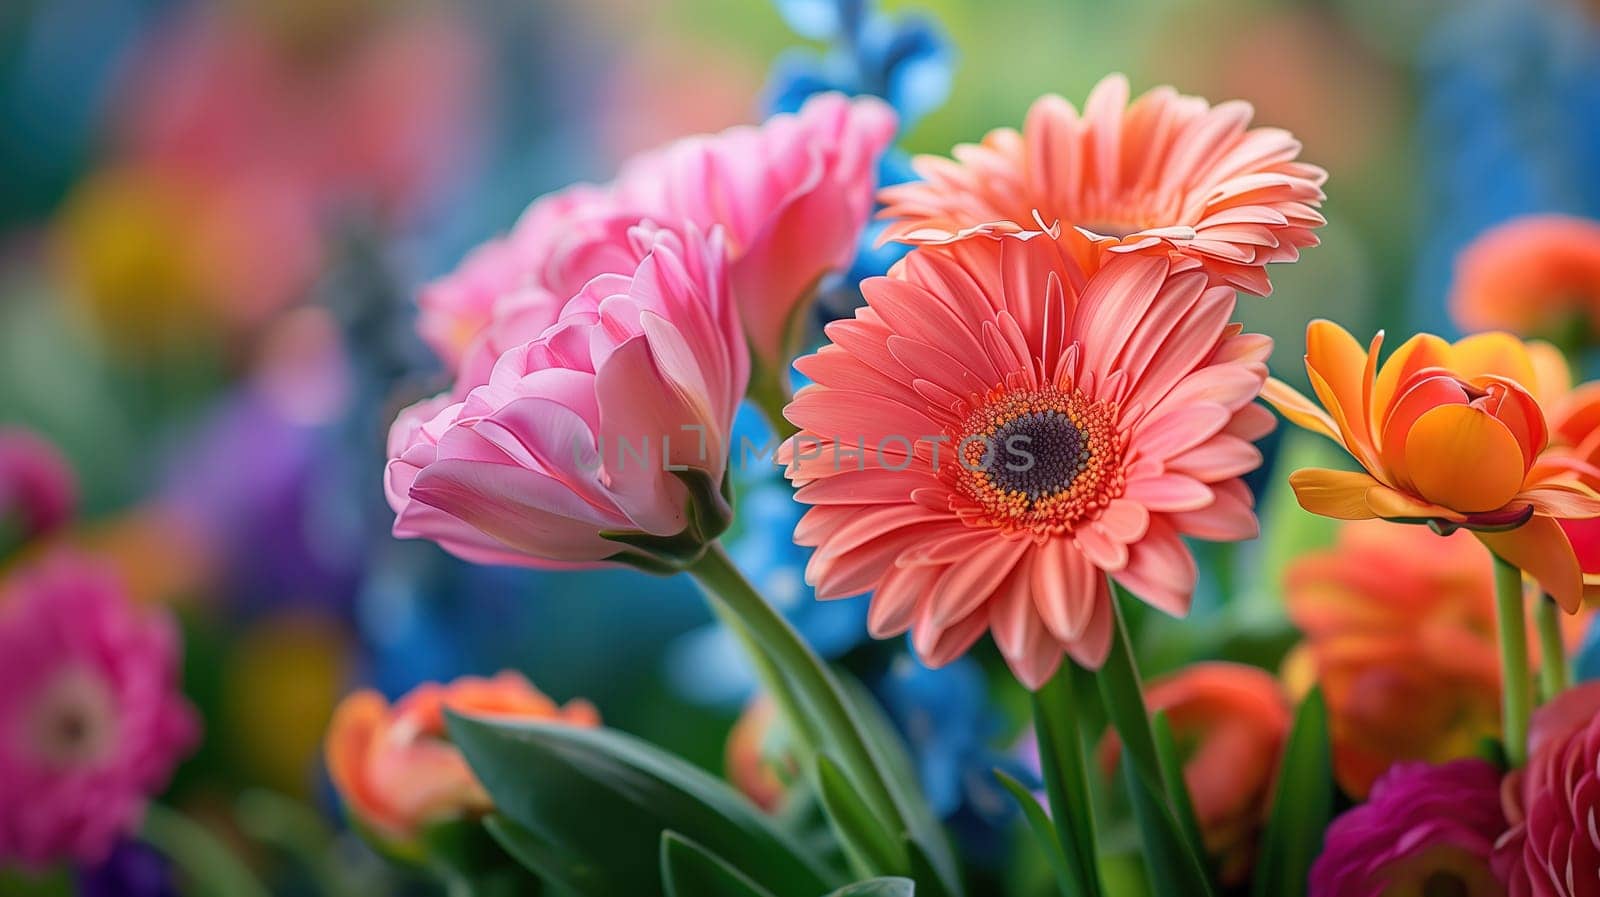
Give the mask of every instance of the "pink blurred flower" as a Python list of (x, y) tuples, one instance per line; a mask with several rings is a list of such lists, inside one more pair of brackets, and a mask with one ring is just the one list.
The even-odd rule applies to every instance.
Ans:
[(726, 468), (730, 428), (749, 375), (749, 357), (728, 290), (726, 253), (720, 236), (641, 225), (629, 229), (621, 246), (636, 259), (629, 273), (597, 276), (567, 301), (558, 321), (540, 336), (501, 355), (486, 382), (458, 400), (446, 394), (403, 411), (391, 430), (386, 486), (398, 536), (430, 538), (470, 561), (538, 566), (565, 566), (640, 559), (607, 533), (670, 538), (692, 529), (703, 538), (710, 514), (727, 524), (718, 491)]
[(1398, 763), (1375, 783), (1369, 801), (1339, 816), (1326, 831), (1323, 850), (1311, 869), (1309, 897), (1399, 897), (1403, 895), (1453, 894), (1463, 897), (1497, 897), (1505, 892), (1490, 866), (1490, 851), (1507, 825), (1499, 803), (1500, 772), (1482, 759), (1468, 758), (1436, 766), (1420, 763)]
[(176, 628), (169, 616), (139, 612), (129, 604), (120, 583), (84, 557), (62, 553), (14, 574), (0, 589), (0, 863), (12, 859), (34, 867), (69, 858), (91, 864), (105, 858), (118, 838), (138, 826), (146, 799), (165, 786), (175, 765), (198, 741), (198, 720), (179, 690), (180, 647)]
[(760, 127), (737, 127), (718, 134), (685, 138), (627, 162), (611, 186), (579, 185), (537, 200), (507, 236), (474, 252), (460, 269), (428, 288), (422, 299), (421, 331), (447, 363), (460, 363), (458, 393), (479, 384), (489, 365), (482, 361), (536, 336), (555, 319), (565, 298), (591, 276), (618, 272), (606, 248), (616, 245), (616, 231), (644, 219), (672, 226), (685, 221), (705, 230), (721, 226), (732, 265), (732, 287), (757, 362), (780, 370), (793, 352), (799, 314), (820, 279), (847, 266), (854, 256), (858, 236), (872, 208), (877, 161), (896, 131), (893, 110), (876, 99), (827, 94), (812, 99), (795, 115), (776, 115)]
[(1506, 778), (1502, 792), (1511, 828), (1495, 845), (1494, 864), (1513, 897), (1597, 897), (1600, 893), (1600, 754), (1600, 682), (1587, 682), (1568, 690), (1534, 713), (1529, 734), (1529, 763)]
[(20, 524), (23, 539), (47, 534), (62, 526), (71, 518), (77, 503), (77, 485), (73, 473), (55, 447), (32, 433), (24, 430), (0, 428), (0, 526), (15, 517)]

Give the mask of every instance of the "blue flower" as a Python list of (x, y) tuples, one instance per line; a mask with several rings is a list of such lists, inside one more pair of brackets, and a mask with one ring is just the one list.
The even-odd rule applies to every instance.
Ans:
[(1444, 22), (1426, 46), (1421, 65), (1423, 88), (1420, 127), (1426, 175), (1423, 216), (1429, 227), (1416, 271), (1417, 328), (1449, 333), (1445, 302), (1457, 251), (1482, 231), (1508, 218), (1529, 212), (1565, 212), (1600, 218), (1600, 30), (1583, 11), (1568, 4), (1493, 0), (1463, 8)]
[(945, 818), (966, 811), (993, 827), (1009, 819), (1014, 805), (992, 773), (998, 766), (1026, 781), (1031, 779), (1016, 759), (993, 747), (993, 741), (1002, 734), (1003, 718), (990, 699), (986, 680), (980, 664), (967, 656), (939, 669), (926, 668), (910, 654), (899, 655), (875, 689), (910, 747), (922, 787), (936, 813)]

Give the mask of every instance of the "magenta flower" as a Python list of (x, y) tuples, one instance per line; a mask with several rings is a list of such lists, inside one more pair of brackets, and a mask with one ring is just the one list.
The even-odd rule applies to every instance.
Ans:
[(0, 590), (0, 865), (14, 861), (35, 867), (66, 859), (92, 864), (105, 860), (119, 838), (138, 826), (146, 800), (166, 785), (174, 766), (198, 741), (198, 719), (179, 689), (180, 644), (176, 626), (167, 614), (142, 613), (129, 604), (121, 584), (89, 560), (63, 553), (12, 575)]
[(624, 273), (612, 252), (616, 232), (644, 219), (673, 226), (686, 221), (705, 231), (720, 225), (732, 266), (732, 286), (756, 359), (775, 370), (793, 354), (800, 310), (822, 278), (849, 266), (860, 233), (872, 209), (877, 161), (896, 133), (894, 112), (878, 99), (826, 94), (811, 99), (797, 114), (775, 116), (759, 127), (735, 127), (719, 134), (688, 137), (630, 160), (609, 186), (579, 185), (535, 201), (507, 237), (482, 246), (454, 272), (423, 291), (419, 329), (445, 362), (457, 367), (458, 395), (481, 383), (499, 354), (539, 335), (558, 315), (564, 301), (592, 276)]
[(726, 526), (728, 513), (719, 492), (726, 466), (730, 428), (749, 376), (748, 352), (727, 287), (727, 261), (719, 231), (705, 237), (692, 226), (682, 233), (643, 224), (629, 229), (614, 251), (631, 253), (629, 273), (595, 277), (566, 302), (558, 321), (537, 338), (502, 354), (487, 381), (458, 400), (446, 394), (404, 411), (391, 429), (386, 486), (398, 536), (430, 538), (468, 561), (535, 566), (582, 566), (608, 560), (642, 563), (681, 550), (691, 552)]
[(1600, 897), (1600, 778), (1600, 682), (1586, 682), (1561, 694), (1534, 713), (1529, 732), (1529, 760), (1527, 766), (1507, 777), (1504, 789), (1506, 812), (1514, 825), (1495, 847), (1495, 868), (1506, 881), (1511, 897)]
[(0, 528), (14, 518), (24, 539), (45, 534), (66, 523), (72, 515), (77, 503), (76, 481), (66, 462), (53, 446), (29, 432), (16, 429), (0, 429)]
[(1311, 869), (1309, 897), (1396, 897), (1419, 894), (1453, 894), (1465, 897), (1491, 897), (1505, 893), (1490, 866), (1490, 855), (1496, 839), (1508, 828), (1500, 803), (1498, 770), (1484, 760), (1469, 758), (1435, 766), (1422, 763), (1397, 763), (1374, 784), (1368, 802), (1341, 815), (1327, 829), (1323, 852)]

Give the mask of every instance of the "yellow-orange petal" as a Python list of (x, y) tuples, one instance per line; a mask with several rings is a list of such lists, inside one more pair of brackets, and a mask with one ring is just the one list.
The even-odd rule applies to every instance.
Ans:
[(1508, 427), (1479, 409), (1463, 405), (1444, 405), (1430, 410), (1418, 418), (1407, 435), (1405, 449), (1406, 466), (1420, 498), (1459, 511), (1469, 513), (1493, 511), (1504, 506), (1521, 488), (1525, 472), (1522, 448)]
[(1322, 434), (1345, 448), (1345, 443), (1332, 418), (1318, 405), (1281, 380), (1269, 378), (1262, 389), (1261, 397), (1291, 422), (1309, 431)]
[(1474, 533), (1492, 552), (1536, 580), (1543, 591), (1551, 595), (1566, 613), (1576, 613), (1583, 601), (1584, 581), (1580, 564), (1566, 534), (1554, 519), (1537, 515), (1517, 529), (1501, 532), (1481, 531)]
[(1496, 375), (1514, 380), (1530, 392), (1536, 393), (1539, 387), (1538, 376), (1525, 343), (1513, 334), (1496, 331), (1471, 335), (1451, 345), (1450, 369), (1459, 376), (1469, 380), (1482, 375)]
[(1418, 333), (1402, 343), (1384, 363), (1377, 374), (1372, 394), (1371, 423), (1380, 433), (1383, 424), (1390, 412), (1390, 405), (1396, 400), (1398, 391), (1416, 372), (1429, 367), (1443, 367), (1448, 364), (1450, 347), (1446, 341), (1434, 334)]
[(1377, 516), (1365, 500), (1368, 490), (1381, 484), (1367, 473), (1313, 468), (1305, 468), (1290, 474), (1289, 481), (1299, 503), (1305, 510), (1321, 516), (1350, 520), (1371, 518)]
[(1368, 490), (1365, 497), (1368, 506), (1378, 517), (1391, 520), (1442, 519), (1460, 522), (1465, 519), (1464, 515), (1443, 506), (1423, 501), (1415, 496), (1378, 483)]
[(1573, 383), (1571, 370), (1564, 354), (1548, 342), (1533, 340), (1525, 344), (1537, 383), (1526, 386), (1543, 407), (1551, 407), (1573, 390)]
[[(1331, 417), (1338, 425), (1348, 448), (1365, 467), (1374, 467), (1376, 457), (1365, 399), (1368, 389), (1364, 381), (1370, 356), (1348, 332), (1334, 322), (1318, 319), (1308, 325), (1306, 362), (1308, 376), (1319, 398)], [(1374, 344), (1381, 340), (1380, 333)]]

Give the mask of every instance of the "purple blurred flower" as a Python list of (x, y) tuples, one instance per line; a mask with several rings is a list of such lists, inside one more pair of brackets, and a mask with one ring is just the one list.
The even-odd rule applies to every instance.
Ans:
[(77, 869), (76, 883), (80, 897), (178, 897), (167, 859), (147, 845), (133, 840), (120, 841), (105, 862)]
[(1505, 893), (1489, 866), (1493, 843), (1508, 827), (1500, 799), (1500, 772), (1482, 759), (1468, 758), (1436, 766), (1420, 763), (1396, 764), (1374, 784), (1368, 802), (1343, 814), (1328, 827), (1323, 852), (1312, 867), (1309, 897), (1380, 897), (1391, 894), (1458, 894), (1464, 897), (1488, 897)]

